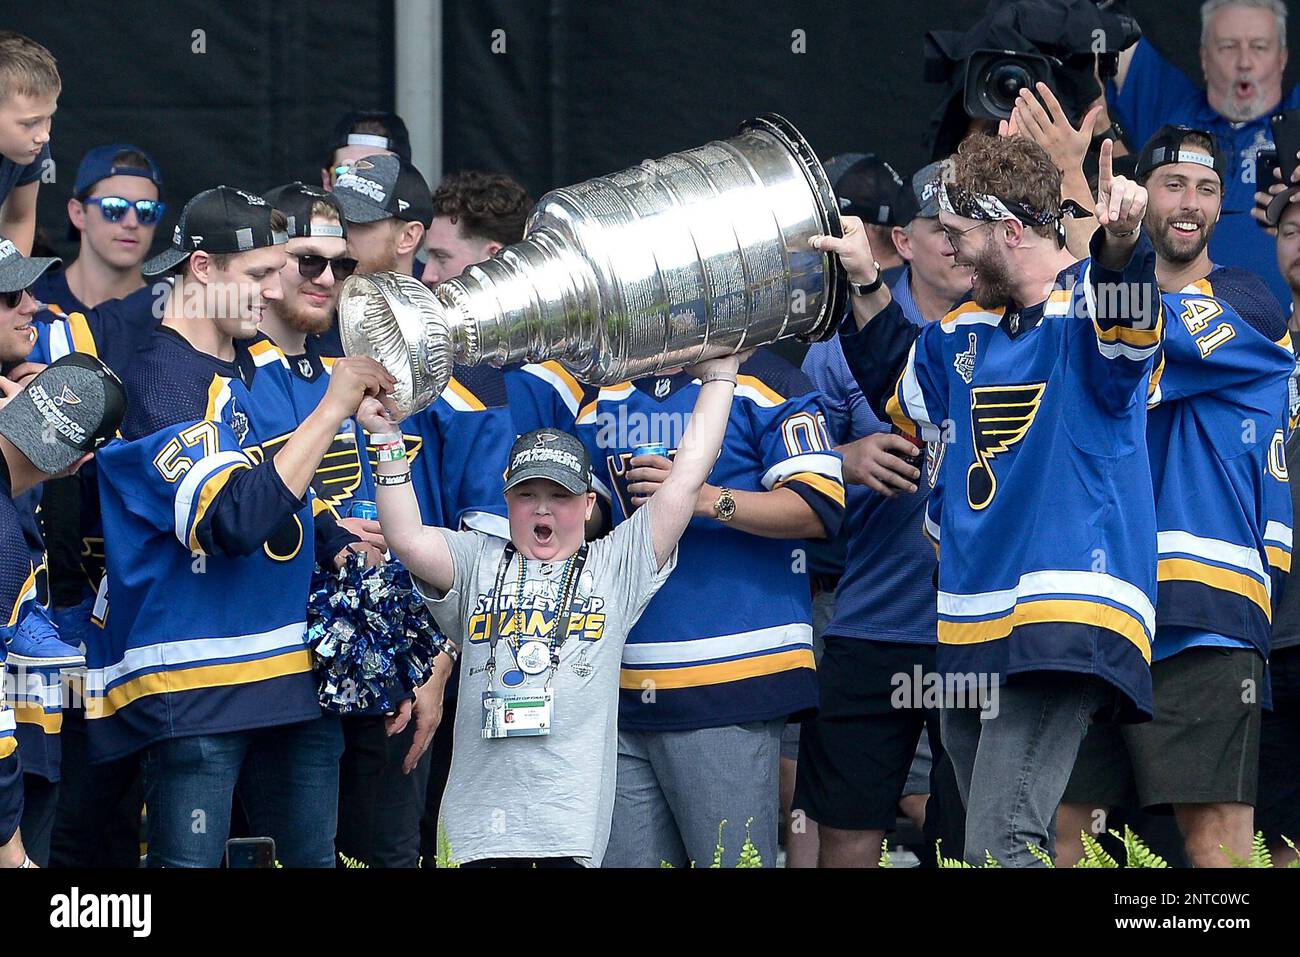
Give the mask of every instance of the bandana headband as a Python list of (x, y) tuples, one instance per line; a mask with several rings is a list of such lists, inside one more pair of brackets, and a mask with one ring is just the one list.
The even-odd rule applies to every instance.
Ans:
[(1064, 200), (1059, 211), (1052, 213), (1041, 211), (1015, 200), (1005, 200), (994, 195), (976, 192), (954, 184), (941, 183), (939, 189), (939, 206), (944, 212), (986, 222), (998, 222), (1005, 219), (1015, 219), (1030, 226), (1052, 226), (1059, 239), (1064, 242), (1065, 233), (1062, 219), (1068, 215), (1073, 218), (1091, 216), (1091, 213), (1072, 200)]

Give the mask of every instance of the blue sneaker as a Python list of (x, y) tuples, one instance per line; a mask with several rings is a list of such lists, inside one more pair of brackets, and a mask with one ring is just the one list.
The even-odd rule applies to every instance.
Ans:
[(86, 664), (84, 654), (59, 639), (58, 632), (44, 608), (37, 605), (21, 622), (10, 641), (8, 652), (7, 664), (27, 668), (53, 668), (80, 667)]

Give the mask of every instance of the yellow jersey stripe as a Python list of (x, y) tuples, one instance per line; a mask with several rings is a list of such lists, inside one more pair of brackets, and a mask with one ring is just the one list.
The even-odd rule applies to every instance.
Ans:
[(774, 488), (780, 488), (792, 482), (800, 482), (809, 486), (843, 507), (845, 503), (845, 490), (842, 484), (838, 483), (831, 479), (813, 472), (801, 472), (790, 476), (777, 483)]
[(1266, 545), (1265, 549), (1268, 560), (1270, 566), (1277, 568), (1285, 572), (1289, 573), (1291, 568), (1291, 552), (1278, 546)]
[(296, 649), (261, 660), (207, 665), (192, 668), (150, 673), (123, 683), (102, 696), (89, 696), (86, 701), (86, 716), (88, 720), (109, 717), (139, 699), (156, 694), (184, 692), (206, 688), (242, 685), (312, 671), (310, 652), (304, 648)]
[(467, 404), (473, 411), (483, 411), (487, 408), (475, 395), (453, 377), (449, 380), (447, 388), (451, 390)]
[(58, 734), (61, 730), (63, 716), (61, 712), (47, 713), (40, 704), (29, 702), (14, 702), (13, 707), (16, 722), (23, 724), (39, 726), (45, 734)]
[(1242, 595), (1256, 604), (1271, 621), (1271, 603), (1265, 586), (1256, 578), (1243, 572), (1236, 571), (1186, 558), (1165, 558), (1158, 561), (1158, 581), (1188, 581), (1203, 584), (1236, 595)]
[(96, 345), (94, 338), (84, 314), (76, 312), (69, 315), (67, 319), (69, 329), (75, 351), (92, 356), (98, 357)]
[(1130, 613), (1107, 604), (1079, 599), (1053, 599), (1022, 602), (1009, 614), (999, 618), (973, 622), (958, 622), (940, 619), (938, 623), (938, 641), (948, 644), (974, 644), (998, 640), (1006, 637), (1015, 628), (1023, 625), (1042, 623), (1071, 623), (1103, 627), (1124, 636), (1136, 646), (1149, 664), (1151, 659), (1150, 642), (1141, 620)]
[(761, 655), (733, 661), (663, 669), (621, 669), (620, 688), (631, 690), (639, 690), (645, 687), (653, 687), (659, 690), (696, 687), (719, 684), (804, 668), (815, 670), (815, 660), (811, 649), (796, 649), (774, 654)]

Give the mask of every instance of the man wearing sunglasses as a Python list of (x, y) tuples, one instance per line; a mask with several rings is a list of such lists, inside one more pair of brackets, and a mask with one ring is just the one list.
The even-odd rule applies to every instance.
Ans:
[[(333, 327), (340, 285), (356, 269), (356, 261), (346, 256), (346, 229), (336, 197), (322, 189), (295, 182), (270, 190), (263, 198), (287, 217), (286, 261), (280, 272), (282, 299), (267, 302), (260, 328), (284, 352), (291, 375), (290, 383), (297, 414), (303, 420), (314, 410), (328, 388), (330, 371), (338, 354), (320, 337)], [(313, 483), (318, 498), (332, 507), (315, 515), (318, 555), (343, 557), (346, 550), (363, 552), (371, 564), (382, 561), (386, 548), (376, 520), (348, 517), (352, 499), (373, 500), (373, 482), (358, 453), (364, 449), (364, 434), (351, 419), (344, 422), (320, 465)]]
[(44, 277), (41, 289), (43, 301), (58, 304), (65, 313), (113, 299), (122, 299), (144, 286), (139, 267), (147, 256), (157, 227), (167, 207), (161, 200), (162, 175), (155, 161), (143, 150), (131, 144), (116, 143), (97, 146), (86, 153), (79, 165), (72, 198), (66, 204), (72, 238), (80, 238), (78, 257), (65, 271)]

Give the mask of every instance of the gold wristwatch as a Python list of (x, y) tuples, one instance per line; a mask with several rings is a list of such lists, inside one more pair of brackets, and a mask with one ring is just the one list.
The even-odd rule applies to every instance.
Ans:
[(736, 503), (731, 490), (727, 488), (722, 488), (718, 499), (713, 506), (715, 517), (718, 521), (725, 523), (731, 521), (735, 514), (736, 508)]

